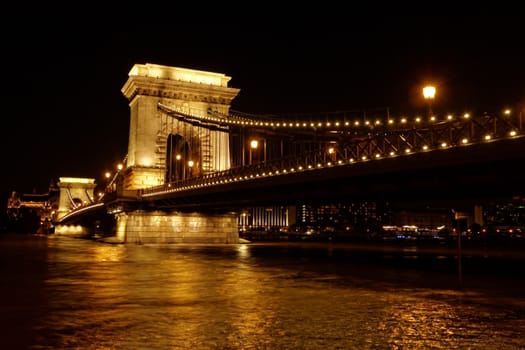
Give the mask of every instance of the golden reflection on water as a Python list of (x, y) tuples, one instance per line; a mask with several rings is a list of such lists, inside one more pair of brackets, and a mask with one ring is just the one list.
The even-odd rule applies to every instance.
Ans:
[[(239, 313), (232, 323), (234, 331), (229, 336), (230, 342), (236, 343), (241, 339), (272, 339), (271, 329), (274, 329), (274, 309), (275, 301), (272, 297), (271, 293), (267, 288), (268, 283), (266, 274), (257, 272), (255, 266), (248, 264), (240, 264), (238, 268), (234, 269), (228, 274), (225, 280), (223, 294), (228, 295), (232, 305)], [(241, 262), (250, 258), (250, 248), (244, 245), (240, 245), (237, 250), (239, 259)], [(257, 344), (266, 347), (272, 344)]]
[[(346, 262), (324, 264), (320, 256), (306, 250), (294, 257), (290, 250), (273, 250), (263, 255), (252, 246), (244, 244), (212, 247), (184, 245), (162, 246), (114, 245), (63, 239), (49, 239), (43, 270), (44, 285), (38, 292), (43, 295), (31, 321), (36, 347), (42, 349), (70, 348), (81, 349), (317, 349), (412, 349), (426, 348), (447, 349), (481, 348), (498, 344), (501, 340), (492, 337), (496, 333), (514, 349), (523, 346), (516, 337), (525, 327), (524, 317), (517, 316), (514, 321), (505, 318), (513, 313), (507, 309), (498, 314), (492, 313), (500, 307), (497, 299), (485, 308), (481, 296), (470, 296), (464, 291), (445, 293), (441, 290), (397, 287), (363, 274), (354, 275), (351, 269), (362, 269), (376, 276), (381, 270)], [(403, 280), (409, 275), (398, 273)], [(326, 252), (330, 257), (337, 252)]]
[[(88, 255), (90, 268), (78, 272), (84, 275), (81, 283), (75, 283), (77, 272), (71, 278), (55, 275), (52, 284), (75, 284), (74, 295), (68, 295), (67, 299), (78, 298), (93, 306), (76, 322), (79, 327), (93, 327), (93, 322), (113, 328), (129, 328), (130, 338), (118, 340), (134, 348), (144, 341), (144, 327), (152, 327), (153, 334), (157, 328), (164, 328), (167, 333), (157, 342), (182, 344), (186, 348), (198, 347), (204, 344), (221, 344), (225, 342), (239, 346), (248, 339), (263, 339), (267, 342), (272, 339), (273, 301), (267, 286), (272, 287), (270, 277), (258, 272), (252, 265), (243, 262), (250, 260), (250, 249), (243, 245), (235, 246), (237, 257), (230, 260), (200, 260), (192, 257), (192, 253), (154, 247), (139, 247), (98, 245)], [(51, 321), (64, 327), (65, 320), (56, 318)], [(73, 258), (78, 262), (86, 260), (84, 254)], [(141, 327), (134, 324), (133, 319), (141, 319)], [(217, 333), (217, 329), (223, 329), (223, 333)]]
[[(387, 343), (392, 344), (396, 348), (417, 348), (434, 349), (451, 348), (455, 349), (472, 348), (492, 348), (497, 344), (498, 349), (507, 348), (502, 344), (498, 344), (506, 338), (502, 338), (499, 342), (492, 322), (500, 322), (507, 311), (498, 311), (488, 303), (485, 308), (482, 303), (487, 303), (488, 299), (476, 292), (446, 291), (438, 291), (430, 293), (428, 291), (406, 290), (406, 292), (397, 296), (390, 293), (386, 294), (384, 317), (376, 328), (388, 335)], [(515, 343), (511, 338), (509, 349), (519, 346), (520, 340)], [(481, 304), (472, 303), (477, 299), (481, 300)], [(464, 298), (466, 302), (460, 302)]]
[(428, 302), (424, 300), (414, 298), (412, 302), (395, 303), (390, 305), (386, 322), (382, 326), (386, 332), (390, 334), (389, 343), (401, 346), (417, 345), (424, 348), (435, 348), (453, 339), (456, 331), (456, 326), (455, 322), (459, 319), (453, 308), (445, 303)]
[(95, 261), (93, 262), (122, 262), (126, 255), (125, 247), (121, 245), (115, 245), (117, 246), (101, 244), (99, 246), (95, 247), (93, 255), (94, 255)]
[[(245, 259), (249, 259), (249, 250), (244, 246), (239, 246), (237, 251), (240, 263), (236, 260), (228, 261), (219, 260), (214, 264), (207, 264), (202, 261), (184, 258), (162, 261), (163, 270), (172, 271), (159, 288), (168, 288), (170, 292), (170, 297), (176, 308), (175, 312), (185, 315), (184, 319), (170, 326), (170, 338), (179, 340), (184, 339), (188, 340), (185, 346), (201, 346), (205, 344), (220, 344), (227, 343), (242, 347), (242, 341), (248, 339), (272, 339), (271, 335), (268, 330), (272, 324), (272, 300), (264, 289), (264, 276), (258, 274), (251, 265), (241, 263)], [(223, 329), (223, 332), (217, 333), (217, 329)]]

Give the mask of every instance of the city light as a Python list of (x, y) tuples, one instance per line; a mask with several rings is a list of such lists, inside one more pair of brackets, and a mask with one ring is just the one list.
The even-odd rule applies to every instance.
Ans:
[(423, 89), (423, 95), (425, 100), (427, 100), (428, 106), (428, 116), (431, 117), (433, 116), (432, 105), (432, 103), (435, 97), (436, 93), (436, 88), (433, 86), (428, 85), (430, 86), (425, 86)]
[(423, 95), (425, 99), (434, 99), (436, 92), (436, 88), (433, 86), (425, 86), (423, 89)]

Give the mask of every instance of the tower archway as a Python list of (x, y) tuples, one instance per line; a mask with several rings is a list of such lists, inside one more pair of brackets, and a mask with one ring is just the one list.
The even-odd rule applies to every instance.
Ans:
[(190, 145), (186, 139), (182, 135), (176, 134), (170, 134), (167, 139), (166, 152), (166, 171), (165, 182), (176, 182), (190, 178), (190, 173), (189, 168), (191, 163), (192, 168), (196, 165), (193, 159)]

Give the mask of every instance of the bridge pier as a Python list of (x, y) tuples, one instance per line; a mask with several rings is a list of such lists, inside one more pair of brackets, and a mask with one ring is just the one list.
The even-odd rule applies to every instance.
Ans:
[(147, 244), (190, 243), (221, 243), (226, 244), (239, 243), (239, 238), (237, 218), (237, 213), (206, 214), (194, 212), (190, 213), (178, 212), (148, 211), (136, 210), (136, 211), (117, 213), (116, 239), (124, 243)]

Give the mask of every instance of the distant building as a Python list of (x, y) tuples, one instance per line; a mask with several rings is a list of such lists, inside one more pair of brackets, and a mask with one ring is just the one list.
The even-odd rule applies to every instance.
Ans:
[(525, 234), (525, 198), (520, 197), (516, 197), (513, 201), (505, 203), (492, 203), (483, 207), (483, 217), (485, 222), (485, 226), (491, 231), (503, 233), (516, 233)]
[(397, 226), (406, 226), (406, 225), (422, 227), (437, 227), (442, 226), (451, 227), (455, 218), (455, 214), (450, 209), (434, 208), (425, 208), (418, 210), (403, 210), (399, 211), (394, 215), (393, 224)]
[(48, 233), (56, 216), (58, 206), (59, 190), (55, 183), (51, 181), (48, 192), (39, 194), (35, 193), (27, 193), (23, 194), (13, 191), (7, 202), (7, 231), (11, 232), (30, 233)]

